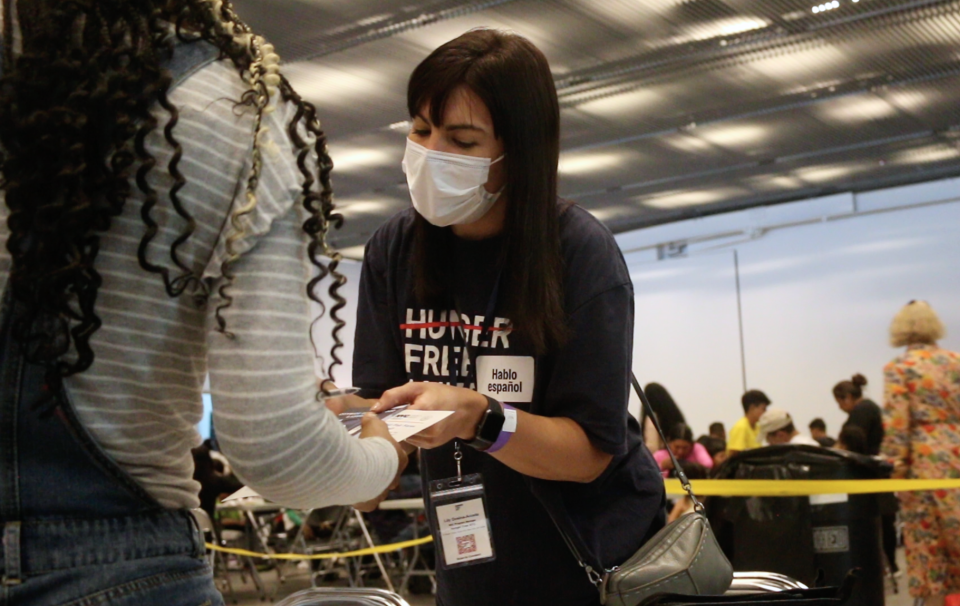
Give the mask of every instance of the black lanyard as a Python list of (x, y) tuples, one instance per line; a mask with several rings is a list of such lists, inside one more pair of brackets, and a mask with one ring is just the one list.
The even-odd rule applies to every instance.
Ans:
[[(486, 308), (483, 322), (480, 328), (480, 333), (476, 355), (470, 344), (471, 339), (467, 334), (462, 322), (462, 316), (458, 308), (455, 294), (453, 295), (454, 311), (456, 315), (456, 321), (451, 323), (458, 327), (463, 344), (462, 356), (469, 356), (474, 379), (476, 375), (476, 360), (480, 350), (484, 349), (482, 345), (484, 336), (489, 334), (486, 348), (492, 348), (494, 335), (491, 329), (498, 299), (502, 275), (502, 267), (498, 272), (491, 295)], [(460, 364), (454, 364), (455, 381), (459, 384), (461, 377), (460, 372), (463, 365), (463, 357), (461, 357)]]

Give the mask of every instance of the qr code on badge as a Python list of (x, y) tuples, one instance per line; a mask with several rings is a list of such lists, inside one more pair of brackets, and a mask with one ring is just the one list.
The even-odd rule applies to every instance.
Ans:
[(456, 537), (458, 553), (458, 555), (464, 555), (476, 552), (477, 550), (477, 546), (476, 539), (474, 534), (470, 534)]

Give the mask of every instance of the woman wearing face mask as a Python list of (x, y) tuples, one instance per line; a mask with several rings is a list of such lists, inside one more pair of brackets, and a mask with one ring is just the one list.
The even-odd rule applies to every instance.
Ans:
[(421, 449), (425, 486), (462, 475), (481, 474), (487, 502), (479, 511), (489, 524), (464, 537), (451, 527), (437, 496), (427, 496), (432, 532), (443, 552), (438, 559), (438, 603), (448, 606), (540, 603), (582, 605), (599, 603), (599, 594), (566, 545), (553, 520), (571, 536), (592, 569), (620, 565), (664, 524), (664, 489), (657, 464), (643, 446), (638, 423), (627, 412), (633, 329), (633, 290), (624, 262), (609, 231), (584, 210), (558, 199), (559, 107), (549, 67), (542, 53), (522, 37), (490, 30), (474, 30), (438, 48), (414, 70), (408, 86), (408, 108), (413, 122), (403, 162), (413, 205), (379, 230), (367, 245), (361, 282), (353, 378), (366, 398), (379, 398), (375, 411), (410, 403), (414, 409), (454, 411), (444, 420), (408, 441)]

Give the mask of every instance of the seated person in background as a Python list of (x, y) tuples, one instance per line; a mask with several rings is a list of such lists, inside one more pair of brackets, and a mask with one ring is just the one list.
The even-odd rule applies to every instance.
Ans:
[(221, 461), (214, 457), (209, 438), (203, 442), (200, 446), (191, 450), (194, 462), (194, 468), (193, 479), (199, 482), (201, 487), (199, 492), (200, 506), (209, 516), (212, 522), (216, 519), (216, 505), (218, 498), (222, 495), (228, 495), (242, 488), (243, 484), (232, 473), (227, 470)]
[[(673, 522), (683, 515), (694, 512), (694, 508), (693, 503), (689, 496), (685, 495), (675, 503), (668, 517), (667, 523)], [(686, 460), (680, 460), (681, 467), (689, 480), (707, 479), (708, 471), (704, 466), (692, 461)]]
[(745, 414), (732, 428), (727, 445), (729, 456), (742, 451), (760, 447), (761, 444), (757, 436), (758, 431), (757, 423), (771, 402), (767, 396), (760, 390), (750, 390), (743, 394), (741, 401)]
[(838, 436), (835, 447), (837, 449), (864, 455), (869, 455), (868, 441), (866, 432), (859, 426), (847, 424), (843, 428)]
[(696, 441), (706, 449), (713, 461), (714, 468), (723, 463), (727, 458), (726, 440), (710, 436), (702, 436)]
[[(693, 441), (693, 431), (684, 423), (677, 423), (666, 432), (667, 446), (676, 458), (680, 461), (690, 461), (698, 463), (708, 469), (712, 468), (713, 462), (705, 447), (701, 444)], [(654, 457), (665, 476), (673, 467), (672, 461), (666, 449), (662, 449), (654, 452)]]
[(834, 447), (837, 441), (827, 435), (825, 421), (821, 418), (815, 418), (809, 425), (811, 437), (824, 447)]
[(760, 418), (758, 424), (759, 433), (758, 438), (761, 442), (765, 440), (769, 445), (781, 445), (785, 444), (800, 445), (821, 446), (818, 442), (812, 438), (801, 434), (797, 431), (789, 414), (784, 410), (777, 408), (768, 408)]
[(709, 430), (709, 436), (726, 442), (726, 431), (723, 422), (715, 422), (710, 425)]

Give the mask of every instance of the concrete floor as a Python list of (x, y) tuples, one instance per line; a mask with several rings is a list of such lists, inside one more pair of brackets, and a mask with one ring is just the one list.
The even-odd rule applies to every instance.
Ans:
[(896, 580), (899, 591), (896, 594), (892, 593), (892, 584), (889, 578), (886, 583), (886, 601), (885, 606), (913, 606), (914, 601), (909, 595), (907, 588), (906, 566), (904, 554), (904, 550), (902, 547), (897, 550), (897, 561), (901, 574)]

